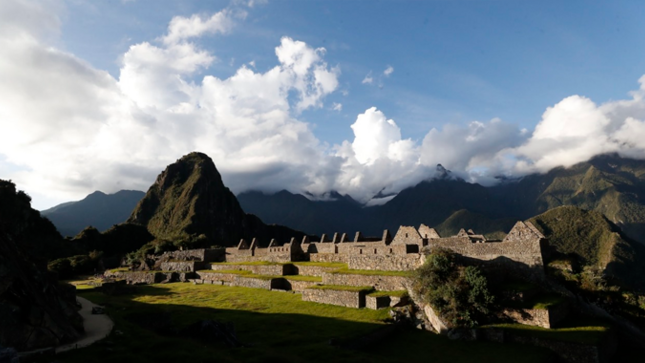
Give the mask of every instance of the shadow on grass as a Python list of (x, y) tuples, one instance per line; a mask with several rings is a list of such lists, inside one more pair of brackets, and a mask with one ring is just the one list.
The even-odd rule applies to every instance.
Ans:
[[(343, 349), (330, 345), (330, 341), (347, 341), (369, 333), (383, 326), (382, 318), (387, 315), (382, 311), (344, 308), (301, 301), (300, 295), (254, 289), (205, 285), (174, 284), (137, 287), (120, 295), (108, 296), (98, 291), (78, 292), (82, 296), (107, 307), (108, 313), (115, 322), (115, 329), (110, 337), (90, 347), (56, 356), (59, 362), (191, 362), (428, 362), (516, 362), (519, 356), (523, 362), (552, 362), (552, 354), (545, 350), (528, 346), (482, 342), (451, 341), (443, 337), (413, 329), (404, 329), (391, 336), (360, 351)], [(231, 348), (222, 343), (184, 337), (176, 333), (190, 324), (206, 319), (234, 324), (237, 337), (245, 347)]]

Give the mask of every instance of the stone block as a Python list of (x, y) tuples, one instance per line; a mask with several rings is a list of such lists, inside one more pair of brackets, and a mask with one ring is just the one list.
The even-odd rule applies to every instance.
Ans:
[(366, 298), (366, 307), (370, 309), (376, 310), (389, 307), (391, 302), (391, 300), (390, 296), (373, 296), (367, 295)]

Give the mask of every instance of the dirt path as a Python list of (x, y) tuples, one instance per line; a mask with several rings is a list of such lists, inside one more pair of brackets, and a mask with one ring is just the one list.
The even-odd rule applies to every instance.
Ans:
[(79, 312), (84, 320), (84, 324), (85, 334), (82, 338), (75, 342), (65, 345), (56, 348), (56, 353), (58, 353), (77, 348), (88, 346), (99, 340), (105, 338), (111, 331), (114, 325), (112, 321), (108, 316), (103, 314), (97, 315), (92, 314), (92, 307), (99, 306), (84, 298), (78, 296), (77, 299), (82, 306), (81, 310)]

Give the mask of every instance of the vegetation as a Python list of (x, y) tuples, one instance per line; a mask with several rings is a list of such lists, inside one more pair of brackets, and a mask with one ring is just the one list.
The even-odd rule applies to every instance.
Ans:
[(449, 327), (472, 327), (478, 325), (485, 318), (494, 299), (489, 290), (487, 280), (478, 267), (458, 265), (454, 254), (447, 250), (438, 249), (429, 255), (425, 264), (415, 271), (413, 287), (426, 303), (430, 304), (435, 312), (443, 318)]
[(568, 282), (570, 287), (589, 291), (610, 290), (614, 286), (619, 286), (630, 289), (645, 290), (645, 282), (642, 278), (645, 274), (645, 265), (636, 261), (645, 261), (645, 246), (623, 235), (619, 228), (599, 213), (594, 211), (587, 211), (570, 206), (556, 208), (529, 220), (549, 238), (549, 243), (552, 248), (553, 261), (549, 263), (549, 271), (551, 275), (561, 281)]
[[(433, 361), (457, 363), (477, 361), (481, 363), (516, 362), (519, 355), (524, 363), (552, 362), (552, 354), (545, 349), (512, 344), (452, 341), (442, 336), (414, 329), (402, 330), (391, 337), (363, 351), (343, 349), (330, 345), (330, 341), (350, 341), (383, 326), (383, 321), (388, 318), (388, 310), (351, 309), (330, 305), (302, 301), (299, 294), (288, 294), (257, 289), (211, 285), (165, 284), (129, 288), (127, 294), (115, 296), (107, 296), (95, 290), (80, 292), (81, 296), (108, 307), (108, 313), (115, 322), (115, 332), (110, 337), (89, 347), (58, 355), (57, 360), (68, 363), (131, 361), (134, 355), (139, 363), (155, 363), (169, 361), (214, 362), (402, 362), (426, 362), (431, 351)], [(177, 336), (174, 332), (203, 319), (209, 319), (233, 324), (237, 337), (245, 346), (241, 348), (230, 348), (221, 343)]]
[(94, 251), (88, 255), (78, 255), (70, 257), (58, 259), (48, 263), (48, 270), (57, 274), (58, 278), (63, 279), (68, 279), (74, 276), (85, 274), (95, 273), (98, 266), (99, 260), (102, 256), (102, 252)]

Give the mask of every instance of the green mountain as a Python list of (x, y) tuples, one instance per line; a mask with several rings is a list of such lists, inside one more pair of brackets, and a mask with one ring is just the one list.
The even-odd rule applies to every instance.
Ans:
[(548, 238), (553, 252), (549, 260), (568, 259), (572, 264), (575, 273), (583, 270), (598, 271), (605, 280), (630, 288), (634, 288), (645, 291), (645, 246), (628, 237), (613, 223), (600, 213), (596, 211), (589, 211), (571, 206), (556, 207), (529, 220)]
[(89, 226), (93, 226), (100, 231), (104, 231), (115, 225), (123, 222), (128, 219), (132, 211), (137, 204), (143, 197), (145, 193), (140, 191), (122, 190), (113, 194), (107, 194), (97, 191), (89, 195), (80, 201), (64, 203), (49, 209), (41, 211), (41, 215), (47, 217), (56, 227), (63, 236), (76, 236), (80, 231)]
[(220, 175), (211, 159), (205, 154), (194, 152), (183, 157), (167, 167), (157, 178), (144, 197), (136, 206), (127, 222), (132, 224), (145, 226), (152, 235), (161, 240), (180, 241), (210, 245), (232, 246), (237, 244), (241, 238), (258, 238), (260, 243), (267, 245), (272, 237), (281, 242), (287, 242), (291, 237), (302, 238), (304, 233), (280, 226), (264, 224), (257, 216), (244, 213), (235, 196), (223, 183)]

